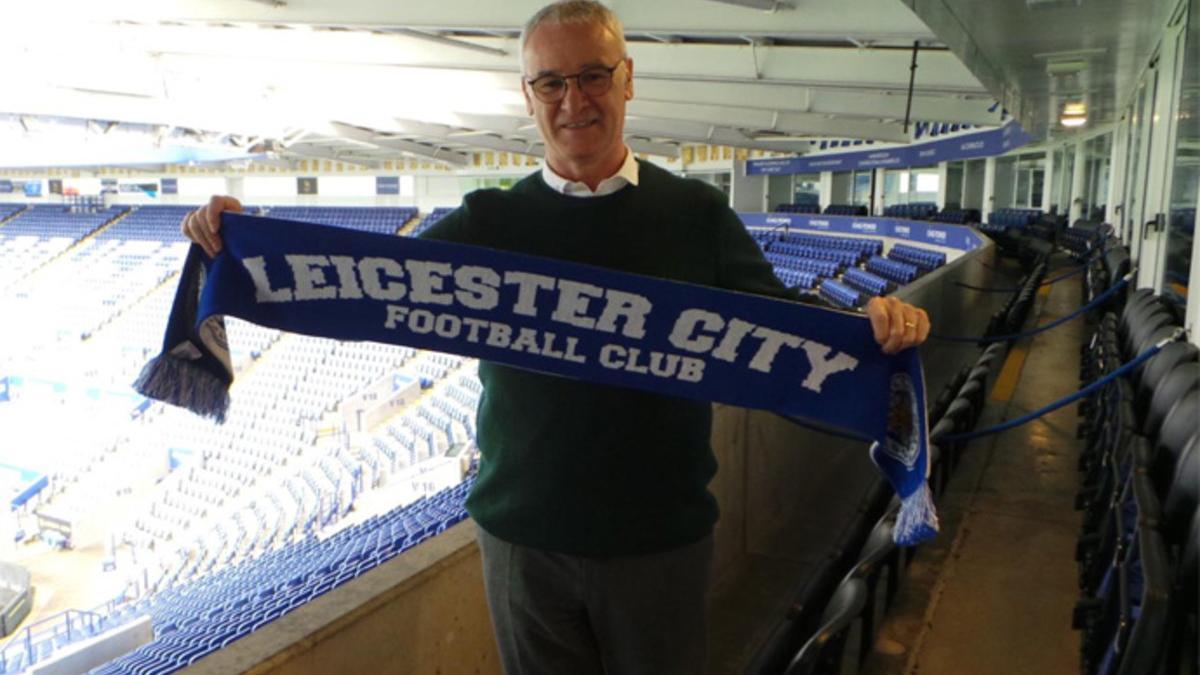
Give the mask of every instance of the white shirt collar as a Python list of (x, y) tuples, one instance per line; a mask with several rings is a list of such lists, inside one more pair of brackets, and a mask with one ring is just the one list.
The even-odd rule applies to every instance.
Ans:
[(624, 162), (616, 173), (600, 182), (594, 192), (585, 183), (578, 181), (571, 181), (559, 175), (545, 162), (542, 168), (542, 176), (545, 183), (555, 191), (568, 196), (585, 198), (603, 196), (614, 193), (628, 185), (636, 186), (638, 182), (639, 171), (637, 162), (632, 151), (626, 145), (626, 152)]

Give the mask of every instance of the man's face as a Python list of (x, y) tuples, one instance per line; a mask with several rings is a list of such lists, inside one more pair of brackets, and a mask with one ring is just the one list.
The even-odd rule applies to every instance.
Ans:
[[(620, 162), (624, 156), (623, 130), (626, 102), (632, 98), (632, 62), (626, 59), (613, 73), (613, 84), (607, 93), (599, 96), (589, 96), (581, 92), (576, 79), (569, 80), (567, 92), (562, 100), (547, 104), (534, 96), (528, 84), (522, 87), (529, 113), (533, 115), (545, 144), (547, 161), (558, 171), (572, 171), (577, 167), (600, 166)], [(546, 23), (540, 26), (528, 37), (523, 55), (524, 78), (532, 79), (546, 74), (573, 75), (588, 67), (600, 66), (609, 67), (622, 61), (623, 54), (617, 38), (600, 25), (591, 23), (569, 24)]]

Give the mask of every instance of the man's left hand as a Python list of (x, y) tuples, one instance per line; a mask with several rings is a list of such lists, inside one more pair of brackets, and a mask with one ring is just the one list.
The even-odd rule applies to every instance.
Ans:
[(876, 341), (882, 346), (884, 353), (893, 354), (907, 348), (920, 345), (927, 339), (930, 331), (930, 323), (927, 313), (922, 309), (892, 297), (874, 297), (867, 303), (866, 312), (870, 320)]

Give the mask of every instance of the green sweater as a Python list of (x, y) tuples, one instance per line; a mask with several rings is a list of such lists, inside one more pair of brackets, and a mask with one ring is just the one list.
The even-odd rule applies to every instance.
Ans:
[[(718, 515), (716, 500), (706, 489), (718, 466), (710, 445), (711, 404), (586, 382), (481, 361), (478, 374), (483, 385), (477, 420), (477, 442), (481, 452), (479, 475), (467, 501), (467, 511), (487, 532), (515, 544), (568, 554), (598, 557), (652, 553), (691, 543), (710, 533)], [(422, 236), (611, 268), (627, 272), (761, 294), (789, 297), (720, 190), (700, 181), (679, 178), (651, 164), (639, 162), (639, 184), (602, 197), (580, 198), (563, 195), (546, 186), (538, 171), (507, 190), (479, 190), (466, 196), (462, 205), (425, 232)]]

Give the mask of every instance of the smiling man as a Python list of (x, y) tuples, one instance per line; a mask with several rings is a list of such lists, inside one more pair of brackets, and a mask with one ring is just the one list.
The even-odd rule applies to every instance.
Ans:
[[(604, 193), (623, 187), (636, 172), (636, 165), (623, 140), (625, 103), (633, 97), (633, 62), (626, 56), (624, 39), (615, 17), (594, 21), (550, 21), (553, 11), (543, 10), (538, 16), (546, 16), (524, 32), (522, 50), (523, 89), (528, 111), (535, 119), (544, 142), (548, 182), (562, 192), (565, 178), (569, 191), (582, 191), (581, 182), (590, 192), (597, 193), (601, 180), (616, 177)], [(565, 5), (559, 14), (568, 17)], [(619, 174), (624, 164), (631, 168)]]
[[(705, 613), (718, 504), (706, 488), (717, 468), (710, 444), (711, 404), (562, 378), (482, 361), (478, 371), (484, 390), (479, 404), (476, 441), (483, 459), (466, 507), (478, 527), (488, 601), (504, 668), (508, 674), (694, 675), (705, 670)], [(571, 0), (546, 6), (528, 21), (521, 36), (521, 90), (545, 144), (545, 166), (507, 190), (481, 190), (465, 196), (463, 204), (422, 236), (594, 265), (633, 273), (776, 297), (797, 297), (782, 285), (720, 190), (700, 181), (681, 178), (633, 156), (623, 139), (626, 104), (633, 96), (634, 62), (627, 56), (621, 23), (607, 7), (591, 0)], [(925, 312), (892, 298), (876, 299), (866, 308), (877, 340), (888, 353), (922, 343), (930, 330)], [(241, 208), (235, 199), (215, 196), (209, 205), (188, 215), (182, 231), (211, 255), (220, 250), (219, 213)]]

